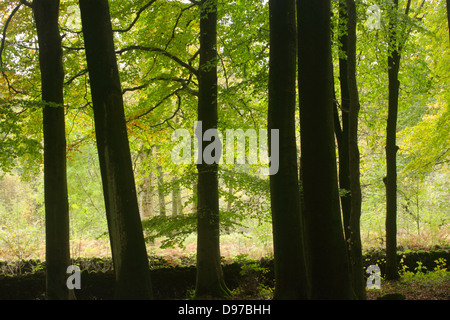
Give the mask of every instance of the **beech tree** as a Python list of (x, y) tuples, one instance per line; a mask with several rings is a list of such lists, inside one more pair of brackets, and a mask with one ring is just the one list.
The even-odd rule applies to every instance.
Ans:
[(333, 85), (331, 52), (330, 19), (330, 0), (311, 1), (299, 0), (298, 13), (298, 50), (300, 117), (301, 151), (301, 166), (307, 239), (308, 266), (311, 276), (311, 299), (347, 299), (352, 297), (351, 290), (347, 249), (343, 233), (339, 197), (335, 150), (333, 108)]
[(366, 299), (366, 285), (364, 279), (363, 271), (362, 250), (360, 226), (362, 199), (360, 180), (360, 156), (358, 144), (358, 120), (360, 108), (359, 94), (356, 76), (357, 72), (356, 43), (357, 39), (356, 32), (357, 16), (355, 0), (346, 0), (348, 16), (347, 25), (347, 74), (349, 103), (348, 118), (348, 129), (349, 175), (351, 199), (350, 214), (347, 233), (348, 234), (347, 241), (349, 248), (349, 255), (353, 289), (358, 299)]
[[(196, 134), (199, 141), (199, 160), (197, 164), (198, 175), (197, 194), (197, 263), (196, 296), (201, 297), (207, 296), (220, 297), (229, 296), (230, 292), (225, 283), (221, 265), (220, 248), (219, 194), (218, 177), (218, 161), (219, 155), (215, 154), (216, 159), (210, 163), (201, 158), (205, 150), (209, 145), (202, 140), (206, 131), (212, 129), (217, 129), (218, 116), (217, 109), (217, 0), (201, 0), (200, 5), (200, 58), (198, 76), (198, 121), (203, 123), (201, 127), (196, 129)], [(213, 139), (218, 139), (217, 134)]]
[[(350, 179), (349, 166), (349, 114), (350, 104), (348, 79), (347, 54), (348, 49), (347, 23), (348, 17), (346, 0), (340, 0), (338, 5), (339, 21), (337, 32), (338, 36), (337, 40), (342, 52), (339, 56), (339, 73), (340, 95), (340, 104), (334, 99), (334, 123), (336, 139), (338, 148), (339, 166), (338, 170), (339, 182), (339, 186), (342, 191), (341, 200), (341, 206), (344, 226), (344, 230), (347, 240), (349, 237), (349, 226), (351, 207)], [(341, 111), (340, 116), (339, 118), (339, 110)]]
[(387, 64), (388, 64), (389, 91), (388, 110), (388, 115), (386, 131), (386, 177), (383, 179), (386, 187), (386, 276), (388, 280), (398, 279), (399, 275), (397, 265), (397, 227), (396, 223), (397, 217), (397, 173), (396, 156), (398, 149), (396, 142), (398, 105), (399, 87), (400, 86), (398, 78), (400, 59), (397, 40), (398, 34), (396, 30), (398, 26), (397, 20), (398, 0), (394, 0), (389, 29), (389, 52)]
[(84, 40), (94, 112), (95, 127), (107, 218), (116, 280), (115, 297), (119, 299), (152, 299), (152, 290), (147, 255), (139, 212), (124, 112), (122, 93), (115, 52), (108, 0), (79, 0)]
[(276, 285), (274, 299), (306, 299), (308, 295), (308, 281), (303, 243), (304, 234), (301, 214), (295, 126), (296, 92), (296, 60), (297, 54), (296, 39), (295, 0), (284, 1), (269, 0), (270, 28), (269, 95), (268, 123), (269, 135), (269, 145), (272, 146), (270, 130), (279, 130), (279, 151), (281, 155), (278, 172), (270, 177), (270, 188), (274, 246), (275, 278)]
[(68, 299), (74, 297), (73, 292), (66, 287), (66, 270), (70, 263), (69, 208), (67, 186), (66, 159), (66, 144), (63, 87), (64, 87), (64, 77), (61, 42), (58, 23), (59, 11), (59, 0), (34, 0), (32, 4), (27, 4), (32, 7), (36, 24), (39, 46), (39, 60), (41, 75), (43, 111), (44, 157), (44, 180), (46, 235), (46, 299)]
[[(397, 145), (397, 124), (399, 104), (399, 92), (400, 86), (399, 75), (401, 58), (401, 54), (411, 30), (407, 25), (405, 19), (409, 19), (409, 14), (411, 7), (411, 0), (408, 0), (405, 7), (404, 16), (399, 11), (399, 0), (394, 0), (392, 7), (390, 9), (390, 16), (388, 30), (388, 56), (387, 60), (388, 72), (388, 115), (386, 129), (386, 176), (383, 180), (386, 188), (386, 218), (385, 222), (386, 232), (386, 278), (392, 280), (399, 279), (397, 255), (397, 153), (399, 149)], [(422, 0), (416, 9), (412, 19), (416, 18), (426, 0)]]

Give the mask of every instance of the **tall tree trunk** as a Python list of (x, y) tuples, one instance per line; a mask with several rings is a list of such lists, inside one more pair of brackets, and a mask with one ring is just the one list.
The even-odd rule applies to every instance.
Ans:
[(397, 41), (398, 34), (396, 31), (397, 26), (398, 0), (394, 0), (394, 5), (389, 26), (389, 41), (388, 72), (389, 91), (388, 104), (388, 114), (386, 134), (386, 158), (387, 174), (384, 180), (386, 189), (386, 279), (393, 280), (399, 278), (397, 263), (397, 227), (396, 223), (397, 217), (397, 178), (396, 155), (398, 148), (396, 144), (397, 119), (398, 111), (399, 85), (398, 75), (400, 60), (400, 54), (398, 50)]
[(275, 267), (275, 279), (276, 285), (274, 299), (308, 299), (308, 280), (303, 243), (303, 228), (301, 216), (295, 126), (296, 86), (296, 58), (297, 54), (296, 39), (295, 0), (269, 0), (270, 22), (270, 51), (269, 74), (269, 105), (268, 114), (269, 146), (272, 146), (270, 130), (279, 130), (279, 151), (281, 155), (278, 173), (270, 176), (270, 186), (273, 232)]
[(152, 292), (148, 261), (140, 218), (125, 120), (121, 86), (115, 53), (109, 6), (107, 0), (79, 0), (87, 60), (91, 86), (97, 143), (108, 224), (116, 279), (115, 298), (120, 299), (148, 299), (152, 297)]
[(333, 110), (333, 85), (332, 72), (330, 22), (330, 0), (299, 0), (298, 15), (299, 43), (299, 87), (302, 167), (305, 216), (308, 239), (307, 244), (309, 267), (311, 275), (311, 298), (316, 299), (347, 299), (352, 297), (347, 250), (343, 232), (338, 188), (334, 133)]
[(366, 299), (366, 292), (363, 269), (362, 254), (362, 248), (360, 230), (360, 223), (362, 199), (360, 180), (360, 157), (358, 145), (358, 119), (360, 107), (359, 96), (356, 75), (356, 43), (357, 39), (356, 32), (357, 15), (355, 1), (353, 0), (347, 0), (348, 19), (347, 21), (348, 39), (347, 54), (348, 82), (349, 96), (350, 100), (348, 117), (349, 121), (348, 141), (349, 151), (349, 167), (350, 179), (351, 201), (351, 208), (349, 224), (349, 238), (347, 241), (349, 246), (350, 262), (353, 289), (358, 299)]
[[(197, 164), (198, 174), (198, 181), (197, 190), (198, 194), (197, 205), (197, 265), (196, 296), (199, 298), (207, 296), (220, 297), (228, 296), (230, 293), (225, 284), (221, 263), (220, 250), (219, 205), (218, 178), (218, 162), (207, 164), (204, 159)], [(202, 129), (197, 134), (202, 138), (206, 130), (217, 129), (218, 116), (217, 109), (217, 0), (201, 0), (200, 5), (200, 51), (199, 80), (198, 120), (202, 122)], [(198, 141), (202, 146), (199, 150), (200, 157), (208, 145), (204, 142)]]
[[(335, 130), (337, 137), (339, 161), (339, 185), (342, 191), (346, 191), (341, 196), (341, 204), (345, 235), (347, 240), (349, 237), (349, 231), (348, 229), (350, 221), (351, 203), (350, 183), (349, 162), (349, 148), (348, 144), (349, 126), (349, 104), (350, 100), (349, 95), (349, 91), (347, 75), (347, 57), (339, 57), (339, 74), (340, 84), (341, 102), (340, 106), (342, 122), (342, 128), (340, 129), (339, 119), (336, 119), (335, 124)], [(342, 31), (347, 29), (346, 22), (348, 18), (347, 12), (347, 8), (345, 0), (339, 0), (339, 35), (340, 33), (339, 40), (344, 54), (347, 54), (347, 33)], [(335, 117), (338, 117), (336, 104), (335, 100)]]
[(58, 21), (59, 11), (59, 0), (35, 0), (32, 5), (37, 30), (39, 46), (39, 57), (42, 87), (42, 99), (45, 104), (43, 112), (44, 158), (45, 217), (46, 225), (46, 299), (68, 299), (74, 297), (73, 291), (68, 289), (66, 285), (66, 270), (70, 263), (69, 212), (66, 167), (66, 150), (63, 87), (64, 76), (61, 43)]

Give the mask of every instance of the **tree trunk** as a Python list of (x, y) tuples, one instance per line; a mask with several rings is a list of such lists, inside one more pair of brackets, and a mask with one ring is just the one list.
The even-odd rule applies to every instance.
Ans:
[(348, 118), (349, 118), (348, 143), (349, 149), (349, 167), (350, 179), (351, 201), (351, 208), (349, 224), (349, 237), (347, 241), (349, 246), (350, 263), (353, 289), (358, 299), (366, 299), (366, 285), (364, 279), (362, 255), (362, 248), (360, 230), (360, 223), (362, 199), (360, 180), (360, 157), (358, 145), (358, 119), (360, 107), (356, 75), (356, 43), (357, 39), (356, 32), (357, 15), (355, 1), (353, 0), (347, 0), (348, 19), (347, 24), (348, 35), (347, 58), (349, 98), (350, 98)]
[(180, 183), (177, 177), (175, 175), (172, 179), (172, 216), (176, 216), (180, 214), (182, 214), (182, 209), (181, 192)]
[(448, 0), (446, 1), (447, 17), (448, 21), (449, 35), (449, 40), (450, 38), (450, 0)]
[(397, 217), (397, 179), (396, 156), (398, 149), (396, 142), (397, 120), (398, 108), (399, 86), (398, 76), (400, 60), (400, 54), (397, 48), (397, 38), (398, 34), (395, 30), (397, 27), (397, 21), (398, 0), (394, 0), (394, 5), (391, 20), (389, 26), (389, 41), (388, 72), (389, 89), (387, 129), (386, 134), (386, 158), (387, 174), (384, 180), (386, 189), (386, 279), (393, 280), (399, 278), (397, 263), (397, 227), (396, 223)]
[[(197, 205), (197, 264), (196, 297), (201, 298), (206, 296), (215, 297), (227, 297), (230, 293), (225, 284), (221, 263), (220, 248), (219, 207), (218, 176), (218, 162), (207, 164), (204, 159), (197, 164), (198, 174), (198, 181), (197, 190), (198, 194)], [(202, 130), (196, 133), (202, 137), (207, 129), (217, 129), (218, 116), (217, 109), (217, 0), (201, 0), (200, 5), (200, 53), (199, 80), (198, 120), (202, 122)], [(199, 141), (199, 152), (200, 156), (208, 145), (204, 142)]]
[(302, 167), (305, 216), (308, 237), (307, 244), (309, 267), (311, 275), (311, 299), (347, 299), (352, 297), (347, 250), (343, 232), (338, 188), (334, 133), (333, 110), (333, 90), (330, 24), (330, 0), (299, 0), (298, 15), (299, 43), (299, 87)]
[(270, 176), (270, 187), (275, 265), (275, 290), (274, 299), (308, 299), (308, 281), (303, 243), (303, 228), (301, 216), (295, 126), (296, 86), (296, 58), (297, 54), (296, 39), (295, 0), (280, 1), (276, 0), (269, 0), (270, 20), (270, 51), (269, 74), (269, 108), (268, 112), (269, 146), (272, 146), (270, 130), (279, 130), (279, 151), (281, 155), (278, 173)]
[(192, 199), (193, 199), (192, 203), (192, 207), (191, 212), (193, 213), (197, 213), (198, 197), (198, 182), (197, 180), (193, 182), (192, 187)]
[(70, 263), (69, 207), (68, 200), (66, 166), (66, 150), (63, 87), (64, 76), (61, 43), (61, 37), (59, 33), (58, 17), (59, 13), (59, 0), (35, 0), (32, 6), (37, 30), (39, 46), (39, 57), (42, 87), (42, 99), (45, 104), (43, 112), (44, 158), (45, 217), (46, 229), (46, 299), (67, 299), (74, 298), (73, 291), (68, 289), (66, 285), (67, 275), (66, 270)]
[[(165, 191), (164, 193), (164, 173), (162, 169), (162, 167), (158, 162), (156, 166), (157, 167), (158, 175), (157, 177), (158, 191), (159, 207), (160, 215), (165, 216), (166, 214)], [(157, 151), (159, 157), (159, 147), (157, 147), (158, 153)]]
[(144, 149), (141, 153), (141, 164), (144, 168), (142, 169), (143, 179), (141, 186), (140, 196), (141, 200), (140, 210), (141, 220), (153, 216), (153, 193), (152, 188), (153, 178), (153, 174), (152, 170), (148, 169), (148, 165), (151, 161), (152, 153), (152, 149)]
[[(339, 185), (342, 191), (346, 191), (341, 196), (341, 204), (345, 235), (347, 240), (349, 237), (349, 232), (348, 228), (350, 223), (351, 201), (350, 184), (349, 161), (349, 148), (348, 144), (349, 126), (349, 104), (350, 100), (349, 95), (349, 91), (347, 75), (347, 59), (343, 57), (339, 57), (339, 72), (341, 99), (341, 104), (340, 106), (342, 122), (342, 130), (338, 130), (340, 125), (338, 118), (335, 122), (335, 132), (337, 132), (337, 137), (339, 161)], [(340, 28), (347, 30), (346, 22), (348, 18), (345, 0), (339, 0), (339, 20)], [(340, 33), (344, 30), (339, 30), (339, 34), (343, 35), (339, 37), (339, 41), (342, 47), (342, 51), (347, 55), (347, 33)], [(337, 108), (335, 105), (335, 116), (337, 116)]]
[(115, 53), (109, 6), (107, 0), (79, 0), (85, 46), (91, 86), (97, 143), (101, 171), (105, 202), (116, 280), (115, 297), (119, 299), (148, 299), (152, 297), (152, 293), (148, 261), (140, 218), (125, 120), (121, 86)]

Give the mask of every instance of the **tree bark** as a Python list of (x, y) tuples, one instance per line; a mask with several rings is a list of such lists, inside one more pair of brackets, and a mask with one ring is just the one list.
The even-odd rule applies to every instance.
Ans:
[[(197, 164), (198, 174), (197, 196), (197, 267), (196, 294), (197, 298), (210, 297), (224, 297), (230, 294), (229, 290), (226, 286), (221, 265), (220, 248), (219, 203), (218, 180), (218, 163), (207, 164), (204, 160)], [(217, 0), (201, 0), (200, 5), (200, 53), (199, 80), (198, 120), (202, 122), (202, 131), (197, 133), (202, 137), (207, 129), (217, 129), (218, 116), (217, 111)], [(208, 144), (199, 142), (199, 153), (203, 153)]]
[(360, 180), (360, 155), (358, 145), (358, 119), (360, 108), (359, 96), (356, 75), (356, 43), (357, 39), (356, 32), (357, 15), (355, 1), (353, 0), (347, 0), (347, 6), (348, 14), (347, 27), (348, 35), (347, 58), (349, 99), (349, 111), (348, 115), (349, 125), (348, 135), (350, 187), (351, 193), (351, 207), (349, 223), (349, 237), (347, 240), (349, 247), (351, 273), (353, 289), (358, 299), (366, 299), (366, 287), (364, 279), (362, 255), (362, 248), (360, 230), (360, 223), (362, 200)]
[(281, 155), (278, 172), (270, 177), (270, 186), (275, 268), (275, 290), (274, 299), (307, 299), (309, 295), (308, 280), (303, 243), (303, 226), (301, 217), (295, 124), (296, 88), (296, 59), (297, 55), (296, 40), (295, 0), (280, 1), (276, 0), (269, 0), (270, 24), (269, 96), (268, 122), (269, 136), (269, 146), (272, 146), (270, 130), (279, 130), (279, 151)]
[[(349, 237), (349, 232), (348, 228), (350, 223), (351, 201), (351, 197), (350, 188), (349, 157), (349, 138), (349, 111), (350, 105), (349, 90), (347, 73), (347, 58), (341, 57), (339, 59), (339, 76), (340, 82), (341, 104), (340, 106), (342, 122), (342, 129), (338, 130), (339, 121), (335, 120), (335, 132), (338, 131), (337, 136), (339, 163), (339, 185), (342, 191), (346, 191), (341, 197), (341, 204), (345, 235), (347, 240)], [(346, 20), (348, 19), (347, 8), (345, 0), (339, 0), (339, 20), (340, 28), (347, 30)], [(343, 32), (338, 41), (341, 43), (342, 50), (347, 56), (347, 34)], [(337, 114), (337, 108), (335, 105), (335, 111)], [(340, 34), (344, 30), (339, 30)]]
[(388, 102), (388, 114), (386, 134), (386, 158), (387, 174), (384, 180), (386, 189), (386, 220), (385, 224), (386, 228), (386, 279), (393, 280), (399, 278), (397, 263), (397, 227), (396, 223), (397, 217), (397, 178), (396, 155), (398, 148), (396, 144), (397, 119), (398, 111), (399, 83), (398, 75), (400, 60), (400, 55), (397, 45), (397, 21), (398, 0), (394, 0), (394, 5), (389, 26), (389, 41), (388, 72), (389, 93)]
[(79, 0), (84, 38), (92, 95), (96, 134), (108, 224), (116, 279), (115, 298), (120, 299), (151, 299), (152, 293), (148, 261), (140, 218), (125, 120), (121, 86), (115, 53), (108, 0)]
[(308, 252), (309, 268), (311, 275), (311, 299), (347, 299), (352, 297), (347, 250), (343, 232), (338, 188), (334, 133), (333, 104), (333, 85), (332, 72), (330, 22), (330, 0), (299, 0), (298, 14), (299, 56), (299, 87), (302, 167), (305, 216), (308, 238), (307, 242)]
[(68, 201), (66, 163), (66, 146), (63, 91), (64, 77), (61, 42), (58, 23), (59, 9), (59, 0), (35, 0), (32, 5), (38, 37), (39, 47), (39, 55), (42, 89), (42, 99), (44, 103), (43, 115), (44, 159), (45, 214), (46, 232), (46, 299), (67, 299), (74, 298), (73, 291), (68, 289), (66, 285), (67, 274), (66, 270), (70, 263), (69, 205)]

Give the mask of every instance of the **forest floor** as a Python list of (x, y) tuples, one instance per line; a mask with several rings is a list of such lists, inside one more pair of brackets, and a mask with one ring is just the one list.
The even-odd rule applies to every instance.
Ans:
[[(402, 298), (408, 300), (450, 300), (450, 272), (448, 271), (449, 251), (447, 249), (436, 251), (410, 252), (403, 260), (400, 273), (401, 277), (398, 281), (388, 281), (381, 277), (381, 289), (367, 289), (367, 300), (376, 300), (387, 295), (397, 294), (394, 299)], [(274, 284), (273, 258), (250, 259), (244, 255), (233, 259), (224, 261), (223, 269), (227, 285), (232, 291), (234, 300), (269, 300), (273, 298)], [(170, 257), (164, 256), (150, 256), (150, 263), (152, 267), (152, 283), (155, 293), (155, 298), (159, 300), (180, 300), (191, 299), (194, 291), (196, 273), (194, 256), (183, 256), (171, 255)], [(0, 300), (22, 299), (27, 300), (44, 299), (45, 279), (44, 265), (38, 260), (28, 260), (21, 263), (10, 261), (0, 263)], [(110, 258), (80, 258), (73, 261), (82, 271), (82, 290), (77, 291), (77, 300), (90, 300), (94, 299), (107, 300), (112, 299), (114, 276), (112, 269), (112, 262)], [(370, 257), (366, 257), (365, 264), (379, 263), (383, 271), (383, 260), (373, 252)], [(439, 255), (446, 258), (435, 258)]]
[(437, 272), (433, 271), (426, 274), (423, 274), (411, 276), (407, 276), (403, 275), (400, 280), (394, 281), (388, 281), (382, 282), (380, 290), (367, 290), (367, 300), (375, 300), (387, 295), (397, 294), (393, 298), (403, 298), (407, 300), (450, 300), (450, 271), (442, 272)]
[[(376, 300), (384, 296), (396, 293), (408, 300), (450, 300), (450, 246), (410, 246), (406, 249), (402, 249), (400, 268), (400, 281), (388, 281), (381, 278), (381, 290), (367, 290), (367, 300)], [(233, 292), (233, 300), (269, 300), (273, 298), (274, 282), (273, 251), (269, 241), (263, 245), (250, 240), (229, 235), (225, 237), (221, 249), (223, 257), (224, 271), (227, 284)], [(196, 242), (192, 239), (185, 243), (186, 247), (178, 248), (161, 249), (159, 243), (155, 243), (148, 248), (154, 290), (158, 299), (167, 300), (191, 299), (195, 284)], [(102, 299), (111, 299), (113, 280), (112, 264), (107, 241), (101, 241), (80, 243), (72, 246), (73, 263), (79, 265), (82, 271), (83, 287), (79, 300)], [(40, 256), (18, 259), (13, 255), (4, 257), (0, 251), (0, 299), (42, 299), (45, 288), (45, 277), (43, 260)], [(364, 257), (364, 267), (371, 265), (379, 265), (383, 275), (385, 260), (384, 249), (377, 248), (366, 251)]]

